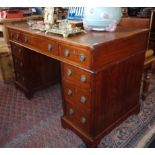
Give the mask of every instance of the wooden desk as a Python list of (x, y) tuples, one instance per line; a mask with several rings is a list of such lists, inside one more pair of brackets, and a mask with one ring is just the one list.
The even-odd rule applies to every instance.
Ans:
[(43, 19), (43, 16), (39, 15), (32, 15), (34, 16), (30, 16), (21, 18), (12, 18), (0, 19), (0, 32), (4, 33), (3, 34), (4, 40), (6, 44), (9, 44), (9, 41), (7, 31), (6, 26), (14, 23), (21, 22), (29, 20), (39, 20)]
[[(145, 52), (148, 39), (148, 29), (139, 29), (118, 27), (116, 32), (93, 32), (84, 33), (64, 38), (62, 36), (51, 34), (46, 35), (42, 32), (32, 30), (25, 24), (17, 24), (15, 25), (8, 26), (9, 34), (14, 61), (16, 77), (16, 84), (24, 90), (31, 90), (35, 91), (37, 89), (33, 89), (37, 80), (34, 79), (43, 76), (49, 77), (48, 72), (51, 72), (52, 77), (46, 78), (45, 82), (51, 79), (57, 79), (58, 75), (57, 72), (60, 68), (56, 62), (60, 62), (61, 66), (61, 81), (62, 87), (63, 107), (64, 113), (62, 117), (62, 126), (65, 128), (69, 128), (82, 138), (88, 147), (96, 147), (99, 143), (102, 137), (111, 131), (115, 127), (132, 114), (139, 112), (140, 106), (139, 101), (141, 80), (143, 71), (144, 59)], [(40, 56), (48, 56), (48, 57), (54, 65), (51, 65), (51, 69), (46, 70), (41, 63), (34, 64), (36, 60), (32, 58), (42, 57)], [(40, 69), (43, 70), (44, 75), (39, 75), (43, 72), (38, 73)], [(20, 61), (24, 61), (22, 65), (20, 65)], [(43, 83), (40, 78), (39, 83)], [(37, 57), (33, 57), (36, 53)], [(15, 62), (17, 58), (19, 61)]]

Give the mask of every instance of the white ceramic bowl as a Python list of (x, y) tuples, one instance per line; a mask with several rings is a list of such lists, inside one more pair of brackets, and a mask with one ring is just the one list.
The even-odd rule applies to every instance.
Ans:
[(84, 24), (84, 28), (90, 27), (88, 28), (93, 29), (95, 30), (97, 29), (99, 30), (103, 30), (111, 24), (117, 24), (121, 18), (122, 15), (121, 8), (117, 7), (96, 7), (94, 8), (85, 8), (84, 11), (84, 16), (83, 20)]

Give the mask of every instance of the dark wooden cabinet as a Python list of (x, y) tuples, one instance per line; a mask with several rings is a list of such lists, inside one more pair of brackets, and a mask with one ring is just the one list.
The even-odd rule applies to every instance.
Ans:
[(12, 51), (15, 65), (16, 77), (16, 84), (30, 91), (35, 90), (42, 86), (47, 85), (60, 79), (59, 72), (61, 69), (61, 78), (63, 106), (63, 115), (61, 119), (62, 125), (64, 128), (68, 128), (81, 137), (88, 147), (96, 147), (99, 143), (102, 137), (111, 131), (115, 127), (132, 114), (138, 113), (140, 109), (139, 101), (141, 80), (143, 71), (144, 59), (148, 38), (148, 29), (131, 28), (118, 26), (116, 32), (98, 32), (92, 31), (71, 36), (68, 38), (63, 38), (58, 35), (45, 34), (45, 33), (39, 31), (33, 30), (25, 24), (14, 25), (8, 26), (10, 41), (12, 45)]

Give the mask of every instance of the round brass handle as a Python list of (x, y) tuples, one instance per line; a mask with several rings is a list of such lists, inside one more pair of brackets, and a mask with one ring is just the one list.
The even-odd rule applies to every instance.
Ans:
[(87, 100), (85, 96), (81, 96), (80, 101), (81, 103), (85, 104)]
[(16, 50), (16, 46), (13, 46), (13, 50)]
[(74, 114), (74, 109), (70, 108), (69, 110), (69, 114), (72, 115)]
[(69, 97), (70, 96), (72, 95), (72, 90), (70, 89), (69, 88), (67, 93)]
[(81, 75), (81, 82), (85, 83), (86, 81), (87, 80), (85, 75)]
[(25, 81), (25, 79), (26, 78), (22, 77), (22, 81)]
[(26, 36), (24, 39), (25, 44), (27, 41), (28, 43), (28, 38)]
[(65, 55), (66, 57), (70, 56), (70, 53), (68, 49), (65, 49), (64, 53), (64, 57)]
[(84, 54), (80, 54), (80, 60), (81, 62), (85, 61), (86, 57)]
[(48, 44), (48, 51), (51, 51), (52, 49), (52, 45), (50, 44)]
[(20, 63), (20, 67), (23, 67), (23, 63), (21, 61)]
[(21, 76), (17, 73), (16, 76), (18, 78)]
[(16, 59), (14, 59), (15, 64), (19, 63), (18, 62), (18, 60)]
[(19, 37), (19, 34), (16, 34), (16, 38), (18, 41)]
[(21, 49), (17, 50), (19, 51), (20, 54), (22, 50)]
[(72, 70), (71, 69), (67, 69), (67, 75), (70, 76), (72, 75)]
[(10, 36), (12, 39), (13, 37), (13, 33), (11, 31)]
[(86, 118), (85, 117), (81, 117), (81, 123), (84, 124), (87, 122)]

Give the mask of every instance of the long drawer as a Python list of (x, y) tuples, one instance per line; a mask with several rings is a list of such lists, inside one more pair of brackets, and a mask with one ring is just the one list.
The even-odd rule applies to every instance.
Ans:
[(25, 32), (19, 31), (9, 30), (9, 34), (10, 40), (17, 42), (26, 46), (30, 48), (39, 52), (48, 56), (56, 55), (57, 56), (59, 55), (58, 44), (55, 40), (52, 39), (48, 39), (48, 40), (43, 37), (35, 36), (33, 36)]
[(22, 42), (23, 44), (32, 48), (40, 52), (49, 56), (52, 55), (57, 55), (57, 57), (59, 53), (58, 50), (58, 43), (52, 39), (48, 39), (48, 40), (42, 37), (42, 38), (38, 36), (33, 36), (26, 33), (23, 33), (21, 34), (22, 38)]

